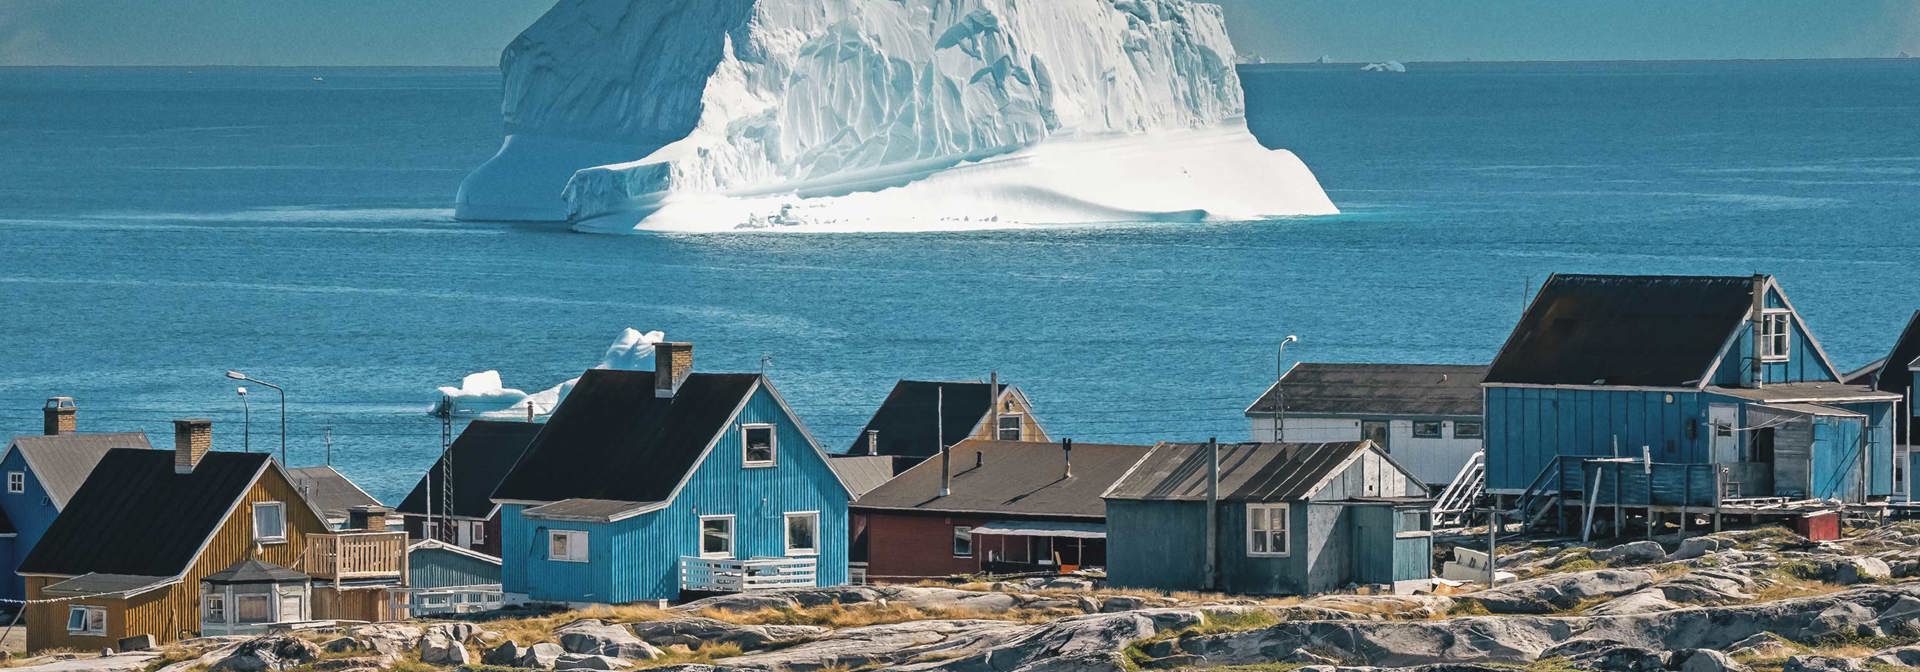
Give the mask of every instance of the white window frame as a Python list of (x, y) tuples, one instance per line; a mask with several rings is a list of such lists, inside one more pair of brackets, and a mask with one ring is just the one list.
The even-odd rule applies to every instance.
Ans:
[[(737, 522), (734, 515), (730, 514), (720, 515), (699, 516), (696, 532), (696, 549), (702, 558), (717, 559), (734, 557), (737, 549)], [(705, 533), (707, 521), (726, 521), (726, 531), (727, 549), (723, 552), (710, 552), (705, 549)]]
[[(557, 562), (584, 563), (589, 562), (589, 533), (581, 530), (559, 529), (549, 529), (548, 534), (546, 555), (548, 560)], [(558, 539), (566, 539), (565, 555), (556, 556), (554, 552), (554, 542)]]
[(202, 622), (208, 624), (227, 624), (226, 595), (222, 593), (210, 593), (203, 595), (202, 614)]
[[(1460, 439), (1484, 439), (1485, 434), (1484, 421), (1457, 421), (1453, 423), (1453, 438)], [(1463, 435), (1460, 429), (1464, 426), (1470, 426), (1474, 428), (1472, 435)]]
[(1791, 360), (1793, 322), (1792, 311), (1785, 309), (1765, 309), (1762, 314), (1762, 321), (1760, 350), (1762, 362), (1778, 362)]
[[(102, 606), (80, 605), (70, 605), (67, 623), (67, 633), (77, 635), (105, 636), (107, 629), (107, 617), (106, 608)], [(74, 627), (75, 615), (81, 615), (81, 621), (79, 629)], [(97, 615), (98, 626), (95, 625)]]
[[(783, 517), (783, 548), (786, 556), (814, 556), (819, 555), (821, 542), (820, 533), (820, 515), (818, 511), (800, 511), (798, 512), (787, 512)], [(791, 533), (792, 529), (792, 521), (797, 518), (810, 519), (812, 528), (812, 548), (797, 548), (793, 546)]]
[[(288, 542), (286, 510), (285, 503), (276, 501), (264, 501), (252, 504), (250, 509), (251, 521), (253, 528), (253, 540), (258, 543), (265, 544), (273, 544), (284, 543)], [(280, 534), (275, 536), (264, 536), (259, 525), (261, 508), (274, 508), (278, 513)]]
[[(975, 527), (968, 525), (957, 525), (952, 527), (953, 535), (953, 557), (960, 558), (969, 558), (974, 557), (975, 551), (972, 531)], [(964, 554), (960, 552), (959, 545), (964, 532), (968, 550)]]
[[(1446, 424), (1444, 421), (1432, 420), (1414, 420), (1410, 422), (1410, 434), (1411, 438), (1423, 439), (1437, 439), (1446, 438)], [(1420, 430), (1421, 425), (1431, 425), (1435, 430), (1430, 434), (1423, 434)]]
[[(741, 431), (743, 467), (750, 468), (761, 468), (778, 466), (778, 438), (776, 426), (771, 423), (749, 423), (741, 425)], [(752, 460), (749, 455), (750, 437), (752, 430), (766, 429), (768, 436), (769, 458), (765, 460)]]
[(25, 471), (9, 471), (7, 474), (7, 492), (10, 494), (20, 494), (25, 492)]
[[(1020, 414), (1001, 414), (998, 421), (1001, 425), (995, 428), (995, 439), (1001, 441), (1024, 441), (1024, 416)], [(1010, 419), (1014, 421), (1012, 438), (1007, 437), (1008, 428), (1004, 425)]]
[[(1285, 503), (1269, 504), (1255, 504), (1246, 504), (1246, 525), (1245, 546), (1247, 555), (1251, 557), (1290, 557), (1291, 528), (1290, 505)], [(1278, 531), (1260, 528), (1255, 525), (1257, 520), (1271, 521), (1273, 512), (1278, 513), (1284, 527)], [(1266, 535), (1268, 551), (1256, 551), (1253, 542), (1257, 535)], [(1279, 544), (1273, 542), (1277, 533)]]
[(485, 521), (472, 521), (470, 531), (470, 545), (481, 545), (486, 542)]

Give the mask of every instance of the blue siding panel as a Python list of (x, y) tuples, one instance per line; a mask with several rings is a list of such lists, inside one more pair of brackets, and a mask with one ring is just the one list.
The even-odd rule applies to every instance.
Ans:
[(23, 493), (10, 493), (0, 490), (0, 507), (14, 527), (17, 533), (0, 555), (0, 562), (5, 562), (4, 580), (0, 580), (0, 599), (24, 599), (24, 581), (17, 573), (17, 568), (59, 514), (38, 478), (28, 466), (20, 451), (8, 450), (4, 460), (0, 460), (0, 479), (7, 473), (18, 471), (25, 473), (25, 488)]
[(1705, 461), (1710, 440), (1703, 431), (1708, 404), (1704, 394), (1688, 391), (1605, 390), (1505, 387), (1488, 388), (1489, 424), (1498, 429), (1487, 436), (1486, 449), (1490, 466), (1487, 487), (1498, 490), (1519, 490), (1528, 486), (1557, 455), (1614, 456), (1616, 443), (1624, 456), (1639, 456), (1644, 445), (1658, 462)]
[(422, 589), (494, 584), (501, 583), (501, 566), (457, 552), (439, 548), (419, 548), (409, 551), (408, 558), (409, 585), (413, 588)]

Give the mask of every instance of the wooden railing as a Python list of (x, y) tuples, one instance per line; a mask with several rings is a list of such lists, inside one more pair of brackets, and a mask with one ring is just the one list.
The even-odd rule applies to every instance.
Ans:
[(399, 577), (403, 573), (406, 555), (407, 540), (405, 532), (347, 532), (335, 534), (319, 534), (307, 535), (303, 571), (318, 579), (338, 580)]
[(717, 558), (681, 557), (681, 584), (684, 591), (719, 592), (744, 592), (793, 587), (808, 587), (817, 585), (817, 563), (815, 558), (757, 558), (749, 560)]

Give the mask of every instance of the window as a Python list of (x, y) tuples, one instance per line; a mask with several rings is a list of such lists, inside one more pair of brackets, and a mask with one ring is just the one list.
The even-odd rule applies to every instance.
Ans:
[(1477, 439), (1483, 437), (1483, 426), (1481, 422), (1475, 421), (1460, 421), (1454, 423), (1454, 438), (1459, 439)]
[(1400, 519), (1397, 531), (1401, 533), (1426, 531), (1430, 530), (1429, 517), (1429, 512), (1421, 510), (1404, 510), (1399, 512)]
[(1762, 315), (1762, 330), (1760, 348), (1762, 359), (1776, 361), (1788, 359), (1790, 355), (1791, 333), (1791, 313), (1783, 310), (1779, 311), (1769, 310)]
[(472, 545), (480, 545), (485, 543), (485, 525), (484, 521), (471, 523), (471, 530), (470, 537)]
[(972, 528), (968, 526), (954, 526), (953, 531), (953, 556), (958, 557), (972, 557), (973, 553), (972, 542)]
[(1003, 415), (998, 418), (997, 439), (1003, 441), (1023, 441), (1023, 417), (1019, 415)]
[(1437, 421), (1416, 421), (1412, 423), (1412, 436), (1416, 438), (1441, 438), (1443, 435), (1443, 427), (1441, 422)]
[(25, 492), (25, 475), (23, 471), (11, 471), (7, 473), (7, 492), (11, 494), (19, 494)]
[(271, 543), (286, 542), (284, 506), (281, 502), (261, 502), (253, 505), (254, 533), (254, 540), (258, 542)]
[(67, 629), (69, 633), (87, 635), (104, 635), (106, 631), (106, 611), (103, 607), (70, 605)]
[(785, 517), (785, 542), (786, 556), (818, 554), (818, 540), (817, 535), (820, 515), (816, 512), (802, 512), (800, 513), (788, 513)]
[(585, 531), (567, 530), (550, 530), (548, 534), (549, 538), (549, 560), (565, 562), (588, 562), (588, 535)]
[(225, 600), (225, 596), (221, 594), (211, 594), (203, 596), (203, 623), (210, 623), (223, 624), (227, 622)]
[(251, 624), (268, 623), (273, 621), (272, 602), (268, 594), (244, 594), (235, 596), (235, 601), (237, 613), (237, 623), (244, 624)]
[(773, 426), (765, 424), (743, 425), (744, 465), (749, 467), (768, 466), (775, 464), (776, 454), (776, 440)]
[(1249, 556), (1287, 556), (1290, 550), (1288, 527), (1289, 506), (1285, 504), (1252, 505), (1247, 506), (1248, 533), (1247, 552)]
[(706, 516), (700, 518), (700, 548), (702, 557), (713, 558), (723, 558), (732, 557), (734, 553), (733, 535), (734, 517), (730, 515), (722, 516)]

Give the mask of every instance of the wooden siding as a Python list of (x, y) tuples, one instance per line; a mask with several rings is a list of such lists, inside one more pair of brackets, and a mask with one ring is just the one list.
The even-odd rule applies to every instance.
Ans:
[[(199, 631), (200, 580), (253, 555), (252, 503), (285, 502), (287, 542), (262, 545), (259, 559), (301, 571), (300, 552), (305, 548), (307, 535), (328, 533), (328, 525), (302, 503), (301, 496), (280, 471), (269, 466), (220, 525), (211, 540), (179, 582), (165, 588), (125, 600), (88, 600), (35, 604), (28, 607), (28, 650), (56, 647), (95, 650), (116, 645), (119, 639), (130, 635), (151, 634), (162, 644)], [(108, 606), (108, 626), (106, 636), (69, 635), (65, 628), (69, 604)], [(31, 576), (27, 584), (29, 599), (41, 598), (40, 589), (62, 580)]]
[(445, 549), (419, 548), (409, 552), (409, 586), (414, 589), (427, 589), (474, 585), (500, 584), (501, 580), (501, 565)]
[(1872, 402), (1870, 403), (1835, 404), (1835, 407), (1865, 415), (1865, 447), (1867, 455), (1867, 467), (1872, 473), (1869, 494), (1876, 497), (1893, 495), (1893, 474), (1895, 433), (1894, 429), (1895, 421), (1893, 404), (1889, 402)]
[(1433, 555), (1431, 535), (1398, 536), (1394, 541), (1393, 556), (1393, 573), (1392, 578), (1395, 582), (1406, 581), (1429, 581), (1433, 578), (1432, 565)]
[(1556, 455), (1614, 456), (1616, 436), (1621, 455), (1638, 457), (1643, 446), (1650, 448), (1654, 462), (1707, 462), (1711, 432), (1706, 431), (1709, 395), (1680, 391), (1600, 390), (1493, 386), (1487, 389), (1487, 488), (1498, 491), (1518, 491), (1528, 486)]
[[(712, 515), (734, 515), (736, 559), (784, 556), (784, 513), (812, 511), (819, 512), (817, 581), (823, 586), (847, 583), (848, 495), (822, 456), (813, 449), (797, 422), (785, 414), (770, 392), (761, 387), (722, 434), (673, 502), (664, 509), (609, 524), (582, 523), (526, 519), (521, 505), (503, 506), (503, 584), (507, 593), (523, 594), (534, 601), (580, 603), (622, 603), (679, 597), (679, 557), (698, 555), (698, 517)], [(777, 437), (776, 467), (745, 469), (741, 424), (774, 423)], [(587, 531), (590, 563), (557, 562), (545, 559), (547, 531), (559, 529)]]
[(1196, 590), (1204, 588), (1205, 504), (1201, 502), (1107, 500), (1108, 582), (1117, 587), (1163, 590)]
[[(1012, 413), (1021, 415), (1022, 440), (1032, 442), (1050, 442), (1051, 440), (1037, 421), (1030, 406), (1024, 402), (1022, 396), (1010, 393), (1011, 387), (1001, 400), (1003, 414)], [(998, 440), (996, 429), (993, 425), (992, 414), (987, 414), (968, 438), (986, 440)], [(1012, 410), (1006, 410), (1010, 404)]]
[(336, 589), (323, 582), (316, 582), (311, 589), (312, 601), (310, 612), (312, 618), (320, 620), (335, 619), (379, 622), (408, 618), (405, 606), (406, 592), (401, 588), (390, 589), (383, 587), (351, 587)]
[(23, 493), (10, 493), (0, 489), (0, 508), (16, 531), (7, 553), (0, 555), (0, 562), (5, 562), (4, 574), (0, 576), (0, 599), (21, 599), (25, 594), (25, 583), (15, 570), (53, 522), (59, 513), (37, 475), (28, 466), (22, 453), (16, 450), (8, 450), (4, 460), (0, 460), (0, 473), (18, 471), (25, 474), (25, 487)]
[[(1793, 329), (1790, 337), (1789, 356), (1786, 360), (1762, 363), (1763, 381), (1770, 383), (1793, 382), (1830, 382), (1838, 380), (1838, 372), (1832, 370), (1813, 347), (1813, 341), (1801, 315), (1794, 313), (1791, 320)], [(1734, 341), (1710, 377), (1713, 385), (1749, 388), (1752, 384), (1752, 362), (1757, 353), (1754, 347), (1752, 322), (1746, 322), (1735, 336)], [(1787, 309), (1785, 298), (1775, 289), (1769, 291), (1766, 301), (1766, 309)]]
[(869, 558), (868, 575), (870, 580), (879, 581), (944, 577), (955, 574), (968, 574), (979, 570), (982, 551), (976, 538), (975, 554), (967, 557), (953, 557), (953, 527), (958, 526), (977, 527), (987, 522), (984, 518), (936, 514), (914, 514), (870, 512), (864, 514), (868, 520)]

